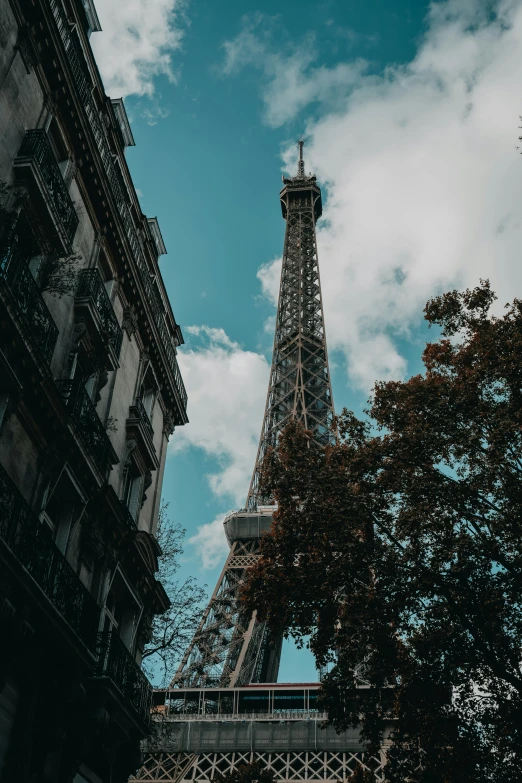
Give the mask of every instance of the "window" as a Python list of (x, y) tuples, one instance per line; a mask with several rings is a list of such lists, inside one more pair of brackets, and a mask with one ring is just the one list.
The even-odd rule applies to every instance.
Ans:
[(78, 351), (75, 355), (73, 380), (83, 384), (88, 395), (95, 408), (101, 397), (101, 391), (107, 383), (108, 379), (108, 374), (105, 368), (93, 370), (93, 363), (85, 353)]
[(150, 422), (152, 423), (153, 411), (157, 395), (158, 385), (155, 375), (150, 365), (149, 365), (144, 374), (141, 384), (139, 396)]
[(30, 258), (28, 265), (30, 271), (37, 284), (39, 283), (40, 277), (43, 270), (45, 259), (44, 255), (38, 254), (40, 255), (35, 255)]
[(117, 633), (130, 651), (133, 647), (136, 629), (141, 615), (141, 606), (135, 597), (121, 571), (116, 570), (108, 594), (105, 607), (105, 614), (103, 631)]
[(93, 373), (85, 382), (85, 388), (90, 399), (93, 401), (95, 396), (95, 392), (97, 383), (97, 373)]
[(137, 470), (136, 466), (131, 463), (127, 470), (125, 477), (124, 484), (123, 500), (127, 507), (134, 521), (137, 521), (138, 514), (141, 507), (141, 503), (143, 491), (144, 478)]
[(148, 416), (151, 421), (152, 419), (152, 415), (155, 399), (155, 393), (153, 389), (145, 389), (142, 395), (142, 399), (143, 405)]
[(107, 295), (112, 302), (113, 296), (113, 294), (116, 288), (116, 280), (112, 279), (109, 279), (104, 281), (104, 285)]
[(54, 116), (51, 120), (47, 130), (48, 137), (63, 178), (68, 183), (69, 179), (69, 175), (72, 170), (71, 161), (69, 155), (68, 148), (56, 119)]
[(48, 526), (58, 549), (65, 555), (69, 546), (72, 529), (81, 516), (87, 500), (67, 468), (62, 471), (57, 483), (48, 489), (41, 515), (42, 522)]
[(56, 545), (61, 552), (65, 554), (68, 544), (75, 511), (75, 505), (71, 502), (62, 502), (58, 493), (54, 491), (46, 506), (42, 518), (52, 532)]
[(78, 531), (78, 526), (74, 529), (79, 533), (72, 538), (69, 546), (77, 551), (76, 570), (80, 580), (96, 601), (105, 599), (107, 584), (109, 573), (104, 556), (105, 544), (100, 534), (100, 529), (95, 519), (84, 519)]
[(94, 569), (92, 561), (87, 559), (82, 556), (80, 563), (80, 568), (79, 575), (80, 579), (84, 585), (88, 590), (91, 590), (93, 583), (93, 577)]

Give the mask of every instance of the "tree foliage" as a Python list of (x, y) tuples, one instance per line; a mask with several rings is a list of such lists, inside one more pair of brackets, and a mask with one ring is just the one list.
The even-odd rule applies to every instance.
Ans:
[(194, 634), (201, 616), (201, 606), (206, 597), (205, 589), (199, 586), (193, 576), (181, 581), (178, 576), (179, 559), (183, 552), (184, 529), (168, 517), (168, 504), (164, 503), (160, 509), (157, 532), (157, 538), (161, 551), (158, 560), (158, 576), (170, 600), (170, 607), (164, 614), (155, 616), (153, 621), (151, 637), (144, 650), (143, 657), (143, 667), (148, 676), (160, 687), (167, 685), (171, 680), (184, 653)]
[[(424, 372), (406, 381), (377, 382), (364, 421), (345, 410), (338, 419), (339, 441), (325, 450), (315, 446), (308, 433), (294, 421), (286, 428), (275, 451), (268, 454), (263, 471), (263, 490), (278, 502), (272, 533), (262, 540), (262, 557), (252, 571), (242, 599), (268, 619), (272, 629), (288, 631), (299, 640), (311, 633), (311, 647), (319, 665), (330, 668), (322, 684), (321, 700), (337, 730), (359, 725), (370, 750), (376, 748), (392, 716), (395, 742), (389, 753), (388, 780), (418, 782), (519, 781), (522, 738), (522, 302), (515, 299), (500, 317), (489, 313), (495, 297), (486, 281), (476, 289), (445, 294), (428, 302), (424, 314), (429, 323), (441, 327), (441, 338), (424, 348)], [(360, 682), (370, 683), (371, 688), (356, 689)]]
[(264, 768), (258, 760), (247, 764), (241, 764), (229, 772), (224, 774), (218, 773), (213, 779), (213, 783), (273, 783), (275, 777), (273, 771), (268, 768)]
[(72, 295), (75, 291), (77, 284), (79, 271), (82, 258), (81, 253), (74, 253), (64, 257), (60, 257), (55, 254), (47, 256), (42, 265), (41, 271), (38, 277), (38, 283), (41, 291), (46, 292), (55, 297), (60, 298), (67, 295)]

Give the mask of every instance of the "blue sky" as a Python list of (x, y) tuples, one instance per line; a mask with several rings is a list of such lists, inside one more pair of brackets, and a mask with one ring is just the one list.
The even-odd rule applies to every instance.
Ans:
[[(284, 4), (275, 0), (127, 0), (96, 0), (103, 31), (91, 37), (109, 95), (124, 98), (137, 146), (128, 150), (127, 157), (145, 214), (158, 217), (168, 251), (160, 263), (173, 308), (187, 341), (179, 356), (189, 395), (190, 424), (173, 435), (163, 491), (173, 516), (186, 527), (188, 539), (182, 570), (213, 587), (226, 553), (221, 523), (224, 513), (244, 502), (261, 424), (273, 333), (274, 302), (284, 230), (278, 198), (282, 170), (293, 165), (294, 141), (303, 132), (307, 138), (306, 164), (316, 172), (323, 187), (324, 218), (317, 231), (335, 404), (361, 411), (375, 379), (403, 378), (420, 370), (419, 355), (428, 336), (421, 314), (426, 298), (451, 287), (477, 284), (479, 277), (490, 277), (502, 303), (522, 291), (520, 262), (522, 174), (516, 148), (519, 131), (522, 24), (521, 1), (452, 0), (430, 4), (415, 0), (290, 0)], [(286, 647), (280, 680), (294, 681), (315, 679), (310, 655)]]

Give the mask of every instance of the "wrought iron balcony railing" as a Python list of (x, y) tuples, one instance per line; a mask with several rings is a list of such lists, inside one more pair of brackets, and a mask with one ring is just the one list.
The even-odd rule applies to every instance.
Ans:
[(47, 527), (38, 520), (4, 469), (0, 465), (0, 536), (64, 619), (82, 641), (94, 653), (96, 649), (96, 641), (100, 612), (100, 608), (55, 544)]
[(64, 181), (46, 132), (42, 129), (27, 130), (14, 165), (17, 172), (30, 168), (42, 193), (47, 208), (51, 214), (56, 230), (66, 250), (70, 250), (79, 220)]
[(129, 510), (128, 506), (124, 500), (120, 500), (121, 507), (122, 513), (123, 518), (128, 529), (132, 532), (137, 532), (137, 526), (136, 521), (133, 517)]
[(9, 289), (16, 303), (17, 308), (30, 340), (37, 348), (46, 362), (50, 363), (58, 337), (58, 330), (29, 269), (27, 255), (15, 238), (8, 249), (0, 254), (0, 279)]
[[(69, 25), (62, 6), (58, 0), (48, 0), (49, 5), (70, 64), (71, 70), (75, 78), (76, 87), (83, 103), (95, 141), (101, 157), (118, 211), (139, 272), (140, 280), (145, 292), (145, 299), (153, 314), (152, 327), (156, 330), (168, 370), (172, 374), (175, 387), (179, 396), (180, 410), (175, 424), (182, 424), (186, 422), (187, 395), (176, 358), (176, 349), (163, 316), (163, 309), (157, 292), (152, 282), (144, 252), (125, 197), (118, 176), (107, 135), (107, 131), (101, 118), (92, 94), (92, 85), (86, 71), (83, 55)], [(176, 333), (179, 340), (179, 326)]]
[(152, 687), (147, 678), (136, 662), (126, 646), (115, 632), (98, 633), (98, 664), (95, 672), (97, 676), (109, 677), (125, 699), (129, 701), (140, 719), (145, 722), (149, 721), (152, 698)]
[(122, 331), (118, 323), (116, 316), (99, 271), (95, 268), (91, 269), (85, 269), (80, 271), (76, 296), (77, 299), (88, 299), (92, 301), (108, 340), (118, 360), (122, 342)]
[(110, 441), (84, 386), (81, 382), (69, 380), (57, 380), (56, 384), (65, 404), (71, 415), (82, 441), (101, 474), (106, 477), (110, 470), (111, 466), (117, 464), (118, 460)]
[(153, 429), (151, 421), (149, 416), (145, 408), (142, 399), (138, 398), (135, 403), (133, 407), (135, 407), (141, 420), (152, 441), (153, 438)]

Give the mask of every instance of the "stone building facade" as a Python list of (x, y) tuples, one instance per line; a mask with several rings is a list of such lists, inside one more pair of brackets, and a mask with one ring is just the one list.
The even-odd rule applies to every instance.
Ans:
[(151, 688), (139, 665), (154, 615), (168, 608), (168, 598), (156, 577), (158, 548), (155, 536), (168, 440), (175, 427), (187, 423), (186, 396), (175, 353), (184, 339), (167, 300), (157, 258), (166, 252), (157, 220), (143, 216), (126, 162), (124, 148), (134, 143), (122, 100), (107, 97), (89, 44), (90, 34), (100, 28), (92, 0), (0, 0), (0, 783), (119, 783), (140, 764), (139, 741), (147, 734)]

